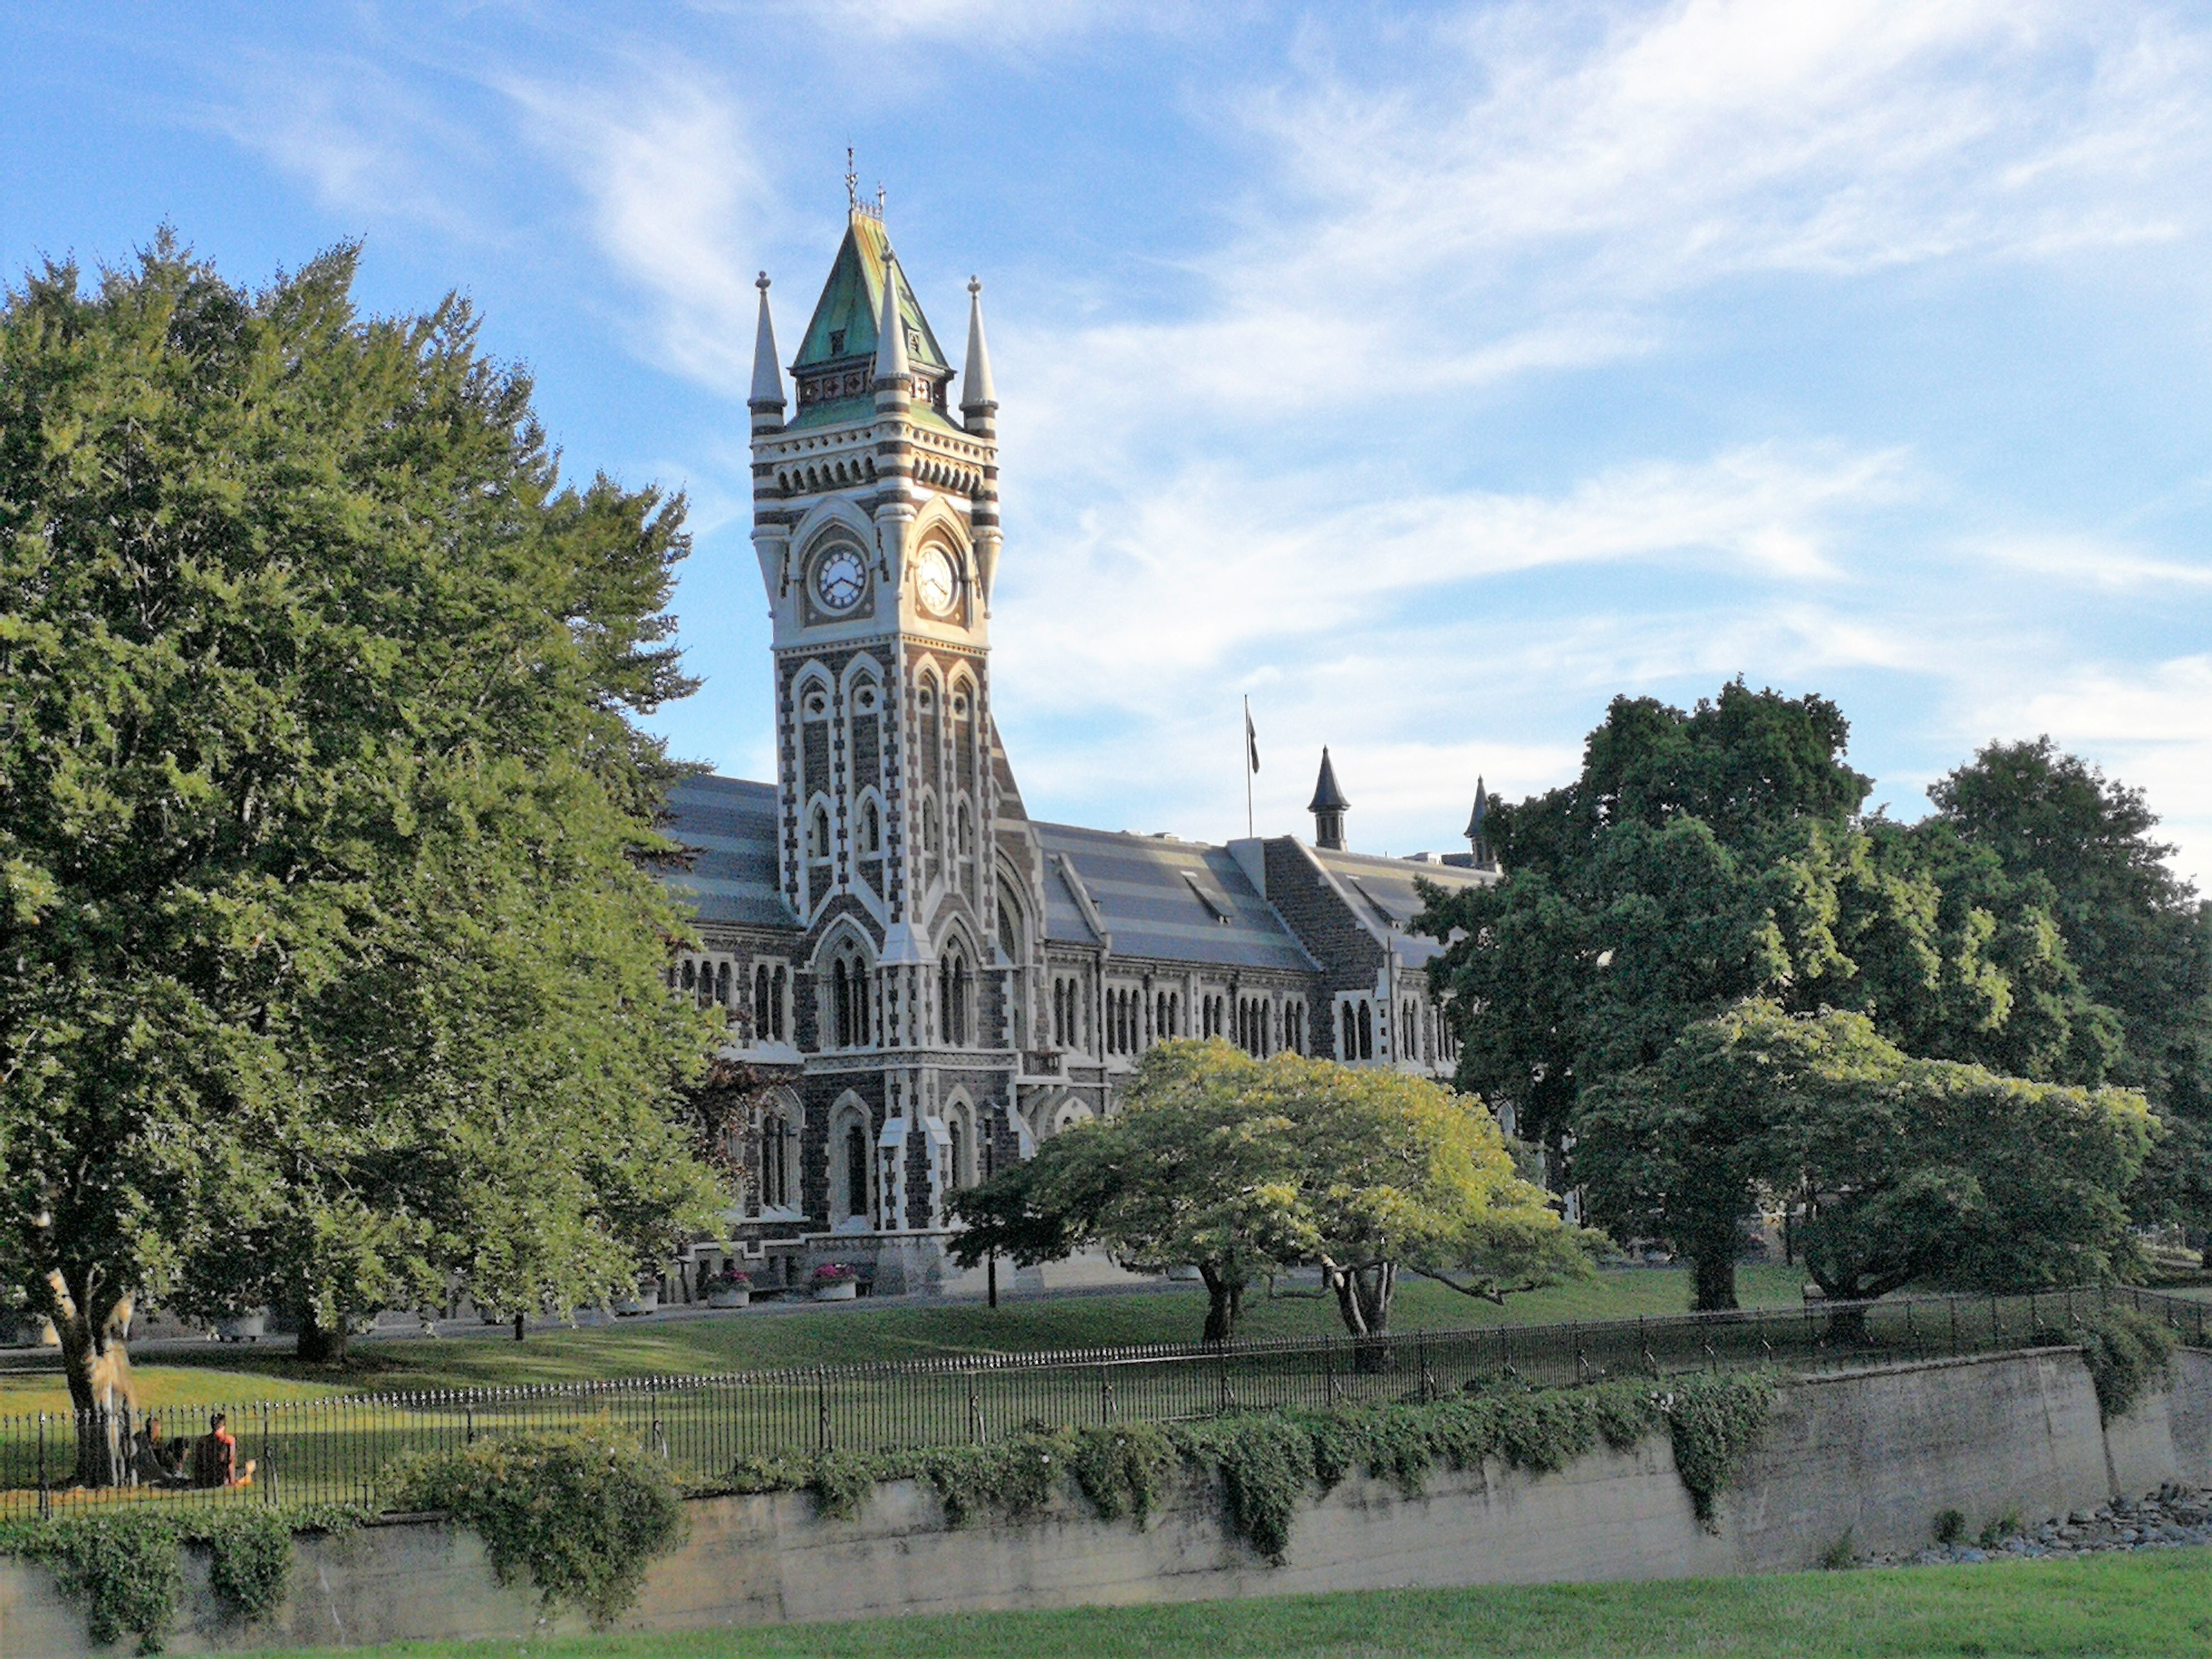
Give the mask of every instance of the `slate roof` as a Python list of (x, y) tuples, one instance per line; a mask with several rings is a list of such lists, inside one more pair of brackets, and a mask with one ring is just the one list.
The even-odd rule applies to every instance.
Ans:
[(1048, 863), (1047, 935), (1053, 940), (1088, 945), (1097, 942), (1059, 872), (1056, 859), (1063, 856), (1073, 866), (1112, 939), (1114, 956), (1156, 957), (1220, 966), (1277, 969), (1310, 974), (1318, 966), (1252, 885), (1226, 848), (1039, 822), (1034, 824)]
[(1312, 854), (1354, 904), (1360, 921), (1371, 928), (1395, 929), (1401, 957), (1408, 966), (1421, 967), (1441, 952), (1443, 943), (1428, 936), (1407, 932), (1412, 919), (1423, 907), (1414, 883), (1422, 878), (1449, 890), (1490, 884), (1495, 875), (1458, 866), (1429, 863), (1336, 850), (1314, 848)]
[(672, 889), (692, 897), (700, 920), (793, 928), (799, 923), (781, 896), (776, 842), (778, 797), (774, 785), (714, 776), (684, 779), (672, 788), (663, 833), (696, 853), (690, 868), (672, 871), (665, 879)]

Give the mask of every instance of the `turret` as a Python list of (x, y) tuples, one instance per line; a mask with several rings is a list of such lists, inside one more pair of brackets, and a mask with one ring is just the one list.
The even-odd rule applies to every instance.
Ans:
[(1316, 790), (1308, 809), (1316, 819), (1316, 846), (1330, 851), (1346, 849), (1344, 818), (1351, 805), (1337, 783), (1328, 748), (1324, 746)]
[(771, 434), (781, 430), (786, 401), (769, 304), (769, 277), (763, 270), (756, 282), (760, 293), (755, 357), (748, 405), (752, 416), (752, 431), (757, 434)]
[(1489, 806), (1483, 779), (1479, 775), (1477, 790), (1469, 822), (1464, 834), (1471, 845), (1474, 868), (1485, 870), (1495, 869), (1496, 864), (1486, 838), (1486, 824)]
[(981, 281), (972, 276), (968, 287), (971, 298), (969, 334), (963, 380), (961, 408), (967, 430), (985, 439), (992, 436), (998, 404), (992, 377), (980, 303)]
[(877, 409), (883, 413), (904, 413), (911, 402), (912, 374), (904, 326), (898, 304), (896, 268), (887, 242), (883, 260), (883, 289), (881, 314), (878, 319), (873, 383)]
[(971, 300), (969, 336), (963, 380), (961, 410), (966, 431), (989, 446), (981, 468), (981, 482), (971, 496), (971, 519), (979, 581), (988, 615), (1001, 544), (998, 506), (995, 431), (996, 400), (980, 306), (981, 281), (972, 276), (969, 287)]

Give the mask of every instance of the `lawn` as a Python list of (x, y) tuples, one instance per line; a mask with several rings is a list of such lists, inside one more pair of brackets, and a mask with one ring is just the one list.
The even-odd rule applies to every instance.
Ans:
[[(1454, 1656), (1455, 1659), (1658, 1659), (1669, 1656), (1771, 1659), (1923, 1659), (1948, 1656), (2179, 1659), (2212, 1653), (2212, 1561), (2202, 1549), (2065, 1562), (1793, 1575), (1651, 1583), (1367, 1593), (1146, 1607), (923, 1618), (848, 1624), (528, 1642), (528, 1654), (556, 1659), (767, 1659), (768, 1655), (861, 1659), (1057, 1659), (1340, 1656), (1346, 1659)], [(515, 1654), (514, 1644), (479, 1643), (358, 1649), (363, 1658), (459, 1659)]]
[[(237, 1352), (210, 1345), (206, 1356), (167, 1354), (137, 1374), (163, 1391), (152, 1403), (289, 1398), (333, 1389), (379, 1392), (751, 1370), (884, 1359), (1194, 1341), (1202, 1324), (1206, 1298), (1198, 1287), (1007, 1301), (995, 1310), (978, 1303), (842, 1304), (784, 1312), (766, 1308), (690, 1320), (535, 1334), (520, 1345), (498, 1335), (358, 1343), (344, 1371), (304, 1364), (282, 1353), (258, 1353), (242, 1369)], [(1681, 1313), (1689, 1307), (1689, 1276), (1673, 1267), (1608, 1270), (1587, 1281), (1511, 1297), (1504, 1310), (1416, 1279), (1403, 1281), (1394, 1311), (1394, 1327), (1405, 1331), (1600, 1320)], [(1239, 1334), (1256, 1337), (1341, 1334), (1334, 1302), (1308, 1297), (1272, 1300), (1255, 1295)], [(1803, 1274), (1793, 1267), (1749, 1266), (1740, 1272), (1739, 1290), (1747, 1307), (1798, 1306)], [(0, 1376), (0, 1413), (66, 1407), (58, 1378), (51, 1374)]]

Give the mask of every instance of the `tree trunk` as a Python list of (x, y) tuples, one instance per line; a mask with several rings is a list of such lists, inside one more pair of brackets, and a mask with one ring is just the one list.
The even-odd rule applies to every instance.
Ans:
[(1354, 1340), (1354, 1369), (1364, 1373), (1378, 1373), (1391, 1369), (1393, 1353), (1387, 1340), (1389, 1317), (1395, 1286), (1395, 1264), (1382, 1261), (1337, 1270), (1331, 1274), (1338, 1296), (1340, 1316)]
[(76, 1421), (76, 1485), (97, 1487), (121, 1485), (127, 1466), (128, 1424), (136, 1394), (120, 1331), (128, 1321), (131, 1298), (104, 1295), (97, 1270), (88, 1270), (71, 1279), (58, 1271), (48, 1276), (52, 1301), (51, 1314), (61, 1347), (64, 1371)]
[(1201, 1340), (1210, 1343), (1230, 1340), (1241, 1314), (1242, 1281), (1210, 1265), (1200, 1263), (1200, 1273), (1209, 1295), (1209, 1305)]
[(1692, 1257), (1695, 1279), (1694, 1312), (1735, 1310), (1739, 1307), (1736, 1288), (1736, 1265), (1735, 1250), (1732, 1247), (1726, 1251)]
[(317, 1317), (312, 1304), (307, 1304), (301, 1313), (296, 1349), (297, 1358), (307, 1363), (342, 1366), (347, 1359), (349, 1338), (349, 1322), (342, 1314), (334, 1328), (323, 1327)]

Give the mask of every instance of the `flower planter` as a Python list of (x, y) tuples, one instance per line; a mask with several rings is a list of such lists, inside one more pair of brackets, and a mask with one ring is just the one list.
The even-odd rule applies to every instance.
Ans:
[(858, 1292), (857, 1281), (852, 1279), (815, 1285), (812, 1291), (813, 1299), (819, 1301), (846, 1301), (856, 1299)]
[(623, 1316), (639, 1316), (657, 1311), (660, 1292), (657, 1285), (647, 1286), (641, 1285), (631, 1297), (617, 1302), (615, 1312)]
[(217, 1321), (216, 1330), (219, 1340), (228, 1342), (259, 1340), (265, 1334), (266, 1316), (262, 1312), (254, 1312)]
[(749, 1305), (750, 1296), (750, 1287), (714, 1286), (709, 1292), (709, 1306), (717, 1309), (743, 1309)]

